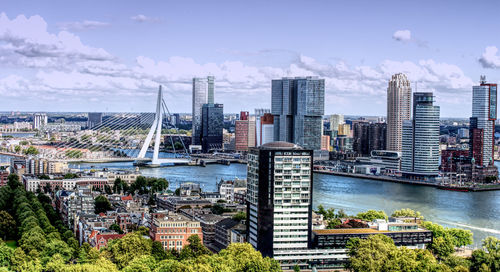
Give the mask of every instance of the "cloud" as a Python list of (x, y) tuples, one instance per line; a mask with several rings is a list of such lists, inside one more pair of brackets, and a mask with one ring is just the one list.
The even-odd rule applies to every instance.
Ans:
[(417, 45), (419, 47), (428, 47), (428, 42), (414, 37), (413, 38), (410, 30), (398, 30), (396, 31), (395, 31), (392, 37), (395, 40), (399, 42), (408, 43), (413, 43)]
[(5, 13), (0, 13), (0, 51), (4, 65), (16, 67), (16, 66), (36, 68), (49, 68), (49, 67), (62, 69), (73, 64), (86, 61), (102, 61), (115, 59), (114, 57), (103, 49), (86, 46), (81, 41), (79, 37), (67, 31), (61, 31), (57, 34), (47, 32), (47, 24), (42, 17), (37, 15), (27, 18), (23, 15), (19, 15), (14, 19), (10, 20)]
[(398, 31), (394, 32), (393, 36), (392, 36), (394, 40), (398, 41), (407, 42), (411, 41), (411, 34), (410, 30), (396, 30)]
[(479, 57), (479, 61), (483, 68), (492, 68), (497, 69), (495, 68), (500, 68), (500, 58), (497, 54), (499, 49), (495, 46), (489, 46), (487, 47), (486, 47), (484, 52), (480, 58)]
[(131, 16), (130, 19), (139, 23), (150, 22), (159, 22), (160, 20), (159, 18), (153, 17), (149, 17), (142, 14), (137, 14), (139, 15)]
[[(240, 61), (229, 60), (217, 63), (213, 62), (201, 63), (190, 57), (173, 56), (163, 61), (139, 55), (133, 64), (124, 64), (103, 49), (83, 44), (78, 36), (68, 31), (62, 31), (56, 34), (47, 32), (47, 23), (39, 16), (26, 17), (21, 15), (11, 20), (3, 12), (0, 16), (0, 62), (6, 67), (13, 67), (21, 70), (28, 68), (32, 73), (12, 74), (0, 78), (0, 96), (5, 97), (26, 97), (34, 100), (46, 101), (45, 106), (52, 110), (62, 109), (63, 105), (71, 104), (74, 108), (69, 109), (84, 111), (98, 106), (115, 111), (127, 111), (132, 107), (137, 110), (149, 111), (159, 83), (165, 87), (166, 101), (174, 112), (189, 112), (191, 103), (191, 86), (193, 77), (212, 75), (216, 78), (216, 101), (225, 104), (225, 112), (236, 112), (242, 109), (250, 110), (248, 101), (252, 101), (252, 107), (270, 106), (271, 79), (284, 77), (307, 76), (318, 76), (325, 79), (326, 87), (327, 114), (333, 109), (353, 109), (366, 106), (357, 103), (384, 105), (388, 81), (393, 74), (401, 72), (407, 74), (412, 83), (418, 82), (419, 90), (435, 91), (438, 102), (462, 104), (469, 103), (470, 90), (473, 82), (458, 66), (429, 59), (420, 60), (419, 62), (386, 60), (371, 66), (365, 65), (353, 66), (349, 62), (341, 60), (326, 62), (298, 53), (293, 53), (287, 63), (279, 66), (269, 65), (253, 65)], [(489, 48), (482, 58), (496, 56), (496, 47), (494, 52)], [(366, 109), (375, 111), (372, 106)], [(41, 110), (35, 107), (30, 110)]]
[(65, 30), (70, 30), (77, 31), (94, 29), (102, 27), (106, 27), (110, 25), (109, 23), (105, 22), (95, 21), (89, 20), (85, 20), (81, 22), (68, 22), (62, 23), (59, 25), (60, 29)]

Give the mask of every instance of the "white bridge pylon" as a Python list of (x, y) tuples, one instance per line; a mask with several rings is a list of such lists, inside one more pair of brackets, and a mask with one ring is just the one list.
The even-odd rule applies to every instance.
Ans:
[(162, 87), (160, 84), (159, 88), (156, 109), (155, 118), (153, 123), (142, 147), (137, 157), (139, 159), (144, 159), (147, 151), (148, 151), (153, 135), (155, 135), (154, 147), (153, 156), (151, 164), (154, 165), (159, 165), (169, 163), (188, 163), (191, 159), (181, 158), (159, 158), (159, 149), (161, 140), (162, 120), (163, 115), (162, 108), (162, 103), (163, 99), (162, 94)]

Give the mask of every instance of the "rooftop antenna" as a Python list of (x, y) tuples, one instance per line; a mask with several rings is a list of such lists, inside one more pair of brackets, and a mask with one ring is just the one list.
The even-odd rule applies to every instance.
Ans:
[(486, 84), (486, 76), (485, 75), (481, 75), (480, 78), (480, 84)]

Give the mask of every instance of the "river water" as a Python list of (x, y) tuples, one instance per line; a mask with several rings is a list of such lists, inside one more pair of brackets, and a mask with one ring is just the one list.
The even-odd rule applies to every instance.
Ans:
[[(471, 230), (474, 234), (475, 246), (480, 246), (481, 240), (488, 236), (495, 236), (500, 238), (500, 191), (476, 192), (460, 192), (441, 190), (431, 187), (386, 182), (321, 174), (314, 174), (313, 195), (313, 205), (315, 209), (320, 203), (327, 207), (342, 209), (349, 214), (354, 214), (370, 209), (383, 210), (389, 215), (395, 210), (403, 208), (409, 208), (419, 211), (429, 220), (450, 227), (457, 227)], [(216, 191), (216, 181), (220, 179), (246, 178), (246, 165), (240, 164), (233, 164), (229, 166), (213, 164), (205, 167), (182, 166), (159, 168), (141, 168), (140, 170), (144, 176), (163, 177), (169, 181), (171, 190), (175, 190), (181, 182), (199, 182), (203, 191)], [(93, 167), (100, 169), (104, 167), (112, 169), (134, 169), (132, 163), (103, 163), (97, 164), (83, 163), (70, 165), (74, 168), (87, 169)]]

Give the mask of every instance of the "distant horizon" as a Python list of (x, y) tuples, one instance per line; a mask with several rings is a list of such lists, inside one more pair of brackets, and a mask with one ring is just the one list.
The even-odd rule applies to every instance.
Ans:
[[(489, 83), (500, 83), (500, 53), (500, 37), (496, 35), (498, 23), (494, 18), (487, 17), (471, 22), (462, 18), (500, 8), (500, 1), (466, 2), (455, 6), (453, 12), (448, 12), (450, 2), (422, 1), (404, 4), (391, 0), (379, 2), (357, 0), (348, 2), (321, 1), (307, 4), (308, 12), (301, 12), (306, 2), (295, 0), (284, 2), (253, 1), (249, 2), (219, 1), (212, 3), (204, 1), (170, 2), (152, 1), (147, 4), (130, 1), (100, 1), (70, 2), (55, 0), (49, 4), (36, 1), (21, 0), (4, 4), (0, 9), (0, 94), (2, 111), (49, 111), (55, 109), (62, 111), (133, 112), (148, 112), (154, 105), (158, 85), (164, 85), (166, 102), (172, 112), (191, 112), (192, 77), (215, 76), (215, 101), (224, 105), (228, 113), (271, 106), (271, 80), (284, 77), (315, 76), (325, 79), (325, 112), (347, 112), (353, 115), (385, 116), (387, 84), (394, 73), (406, 73), (414, 91), (433, 91), (443, 116), (467, 119), (471, 114), (472, 86), (478, 84), (480, 75), (485, 75)], [(301, 14), (301, 21), (289, 14)]]

